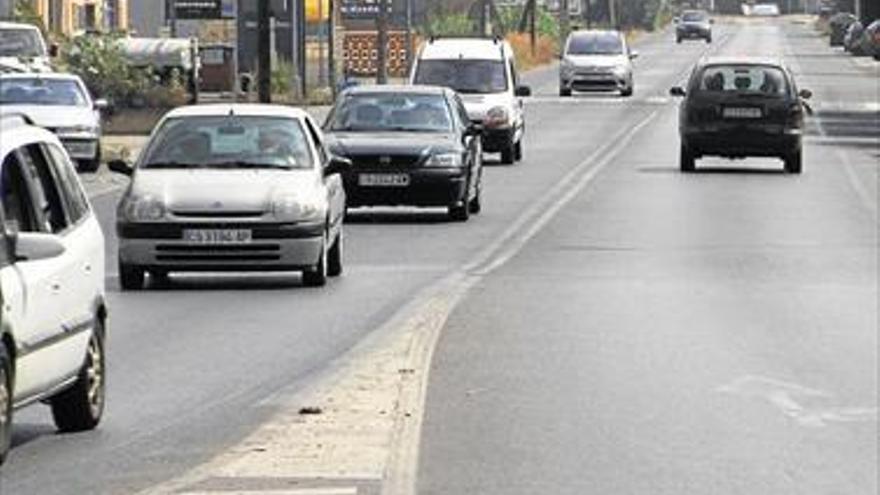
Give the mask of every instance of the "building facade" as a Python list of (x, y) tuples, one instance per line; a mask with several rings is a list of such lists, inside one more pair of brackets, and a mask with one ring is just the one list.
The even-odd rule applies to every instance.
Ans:
[(60, 33), (68, 36), (90, 31), (129, 31), (129, 19), (128, 0), (33, 0), (36, 10), (43, 18), (45, 26), (51, 31)]

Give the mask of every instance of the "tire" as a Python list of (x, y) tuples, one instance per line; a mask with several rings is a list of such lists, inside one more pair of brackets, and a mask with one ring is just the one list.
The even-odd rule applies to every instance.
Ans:
[(468, 203), (468, 209), (470, 214), (477, 214), (481, 213), (482, 209), (481, 198), (481, 190), (478, 186), (475, 197), (471, 199)]
[(303, 272), (302, 275), (303, 284), (308, 287), (321, 287), (326, 285), (328, 274), (328, 259), (329, 250), (326, 246), (327, 242), (326, 236), (322, 247), (320, 257), (316, 265), (311, 269)]
[(522, 140), (516, 142), (514, 146), (513, 157), (516, 162), (522, 161), (523, 157)]
[(789, 155), (784, 158), (784, 169), (786, 173), (795, 174), (800, 174), (802, 171), (802, 149)]
[(119, 262), (119, 278), (121, 289), (124, 291), (131, 291), (140, 290), (143, 288), (145, 279), (145, 270), (140, 267)]
[(501, 163), (508, 165), (515, 163), (515, 143), (511, 140), (505, 147), (501, 152)]
[(0, 342), (0, 466), (4, 463), (11, 447), (12, 417), (13, 388), (12, 383), (12, 363), (6, 352), (5, 346)]
[(632, 84), (622, 90), (621, 91), (621, 96), (624, 97), (630, 97), (633, 95), (634, 91), (634, 85)]
[(106, 400), (105, 394), (106, 388), (106, 372), (103, 336), (103, 323), (96, 319), (96, 325), (88, 346), (85, 361), (73, 386), (50, 399), (50, 403), (53, 419), (59, 431), (64, 432), (80, 432), (94, 429), (100, 423)]
[(335, 241), (329, 251), (328, 256), (327, 275), (330, 277), (339, 277), (344, 271), (343, 265), (344, 249), (344, 236), (341, 229)]
[(712, 42), (712, 37), (707, 37), (706, 39), (706, 43), (709, 44), (713, 43)]
[(470, 215), (470, 207), (469, 202), (466, 201), (465, 203), (459, 206), (453, 206), (449, 207), (449, 216), (451, 220), (459, 222), (468, 222)]
[(93, 173), (97, 172), (100, 166), (102, 159), (101, 149), (101, 145), (99, 141), (97, 155), (94, 159), (90, 160), (79, 160), (77, 163), (77, 171), (85, 173)]
[(696, 168), (696, 162), (695, 158), (693, 154), (685, 145), (681, 145), (680, 152), (680, 168), (681, 172), (694, 172)]
[(572, 96), (572, 91), (570, 88), (566, 88), (560, 87), (559, 92), (559, 96), (562, 97), (568, 97)]

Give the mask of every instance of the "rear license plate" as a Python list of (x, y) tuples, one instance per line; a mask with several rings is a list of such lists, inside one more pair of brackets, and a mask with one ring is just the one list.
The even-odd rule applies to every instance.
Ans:
[(360, 174), (358, 178), (358, 182), (360, 186), (373, 187), (407, 187), (410, 183), (410, 176), (407, 174)]
[(762, 112), (760, 108), (752, 107), (725, 107), (723, 110), (723, 117), (733, 119), (758, 119), (762, 117)]
[(252, 239), (252, 231), (247, 229), (187, 229), (183, 231), (183, 240), (188, 243), (204, 245), (243, 244), (251, 243)]

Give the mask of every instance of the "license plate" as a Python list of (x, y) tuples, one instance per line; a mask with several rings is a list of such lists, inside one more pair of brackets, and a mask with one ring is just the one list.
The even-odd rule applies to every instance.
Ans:
[(96, 143), (84, 142), (73, 142), (67, 141), (62, 143), (70, 156), (78, 158), (93, 158), (96, 154)]
[(188, 243), (204, 245), (241, 244), (246, 244), (252, 242), (252, 231), (247, 229), (188, 229), (183, 231), (183, 240)]
[(405, 187), (409, 185), (410, 181), (410, 176), (407, 174), (360, 174), (358, 178), (358, 182), (360, 186), (375, 187)]
[(762, 117), (762, 112), (760, 108), (750, 107), (725, 107), (723, 110), (723, 118), (740, 119), (757, 119)]

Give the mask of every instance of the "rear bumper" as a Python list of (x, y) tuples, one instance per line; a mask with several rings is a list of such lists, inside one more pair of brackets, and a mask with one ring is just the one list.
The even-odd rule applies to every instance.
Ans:
[[(464, 202), (467, 194), (467, 169), (433, 169), (428, 168), (419, 170), (401, 171), (361, 170), (345, 173), (343, 177), (348, 207), (377, 206), (400, 206), (439, 207), (458, 206)], [(409, 184), (404, 186), (361, 186), (358, 179), (360, 173), (406, 173), (409, 177)]]
[(773, 157), (783, 157), (801, 149), (802, 138), (799, 130), (792, 130), (788, 132), (727, 131), (709, 132), (691, 132), (682, 134), (682, 144), (691, 150), (697, 156), (709, 155), (736, 158), (752, 156)]
[(711, 38), (711, 30), (691, 29), (686, 30), (680, 30), (676, 31), (676, 37), (682, 39), (706, 39)]

